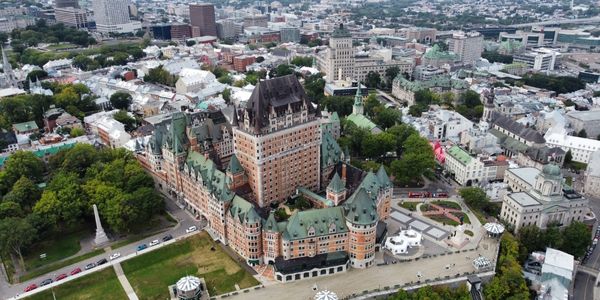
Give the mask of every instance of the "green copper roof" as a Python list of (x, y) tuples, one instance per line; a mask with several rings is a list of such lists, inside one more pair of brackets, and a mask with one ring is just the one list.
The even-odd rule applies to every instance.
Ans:
[(458, 58), (459, 57), (455, 54), (447, 51), (442, 51), (436, 43), (430, 50), (425, 53), (423, 57), (428, 59), (445, 60), (457, 60)]
[(381, 165), (376, 175), (382, 185), (386, 187), (391, 187), (392, 185), (392, 183), (387, 174), (383, 165)]
[(36, 125), (35, 121), (29, 121), (27, 122), (13, 124), (14, 129), (18, 132), (24, 132), (33, 130), (37, 130), (38, 128), (37, 123)]
[(335, 38), (347, 38), (351, 37), (351, 35), (349, 31), (345, 28), (344, 28), (343, 24), (340, 24), (338, 28), (335, 28), (332, 34), (332, 37)]
[(193, 151), (189, 151), (186, 159), (186, 163), (184, 167), (184, 171), (197, 178), (202, 178), (202, 183), (212, 195), (221, 201), (228, 202), (234, 198), (235, 194), (230, 190), (226, 175), (222, 171), (218, 170), (213, 161), (207, 158), (203, 154)]
[(363, 98), (361, 93), (360, 82), (359, 82), (357, 90), (355, 95), (354, 102), (354, 106), (363, 106)]
[(376, 223), (378, 219), (377, 208), (375, 204), (367, 192), (364, 188), (360, 187), (358, 191), (349, 198), (344, 205), (344, 207), (346, 214), (345, 218), (350, 222), (354, 224), (361, 225), (367, 225), (371, 224)]
[(231, 173), (232, 174), (236, 174), (242, 172), (244, 172), (244, 170), (241, 165), (235, 154), (234, 153), (231, 158), (227, 168), (227, 171)]
[(457, 146), (453, 146), (448, 150), (447, 154), (452, 157), (459, 161), (461, 164), (466, 165), (470, 163), (472, 159), (471, 155), (461, 148)]
[(279, 231), (279, 227), (274, 215), (274, 210), (270, 212), (269, 216), (263, 225), (263, 229), (267, 231)]
[(346, 188), (344, 183), (336, 172), (334, 175), (327, 188), (327, 190), (330, 190), (335, 193), (339, 193), (343, 192)]
[(377, 127), (378, 126), (369, 119), (363, 115), (351, 114), (347, 116), (347, 120), (350, 121), (359, 127), (364, 128), (371, 130)]
[(255, 210), (253, 205), (249, 202), (238, 196), (234, 196), (231, 206), (229, 210), (230, 216), (234, 218), (238, 218), (240, 222), (245, 224), (248, 223), (250, 224), (260, 222), (262, 220), (258, 214)]
[(330, 120), (332, 122), (340, 122), (340, 119), (338, 113), (335, 111), (331, 113)]
[(298, 187), (298, 193), (309, 196), (310, 198), (318, 201), (324, 204), (325, 207), (333, 207), (334, 205), (333, 201), (330, 200), (307, 189), (303, 187)]
[[(333, 207), (329, 208), (315, 209), (297, 212), (290, 217), (283, 234), (284, 239), (289, 240), (305, 239), (305, 238), (322, 236), (334, 233), (344, 233), (348, 231), (345, 222), (343, 212), (341, 207)], [(314, 233), (309, 235), (310, 232)]]
[(342, 154), (342, 151), (337, 142), (329, 132), (323, 130), (322, 134), (321, 153), (321, 164), (322, 168), (334, 165), (339, 162)]
[(464, 90), (468, 88), (469, 86), (467, 82), (463, 80), (455, 79), (448, 75), (441, 75), (433, 76), (431, 79), (422, 81), (420, 80), (410, 81), (405, 78), (401, 74), (394, 79), (396, 85), (400, 85), (403, 89), (414, 92), (420, 91), (425, 89), (440, 88), (447, 89)]

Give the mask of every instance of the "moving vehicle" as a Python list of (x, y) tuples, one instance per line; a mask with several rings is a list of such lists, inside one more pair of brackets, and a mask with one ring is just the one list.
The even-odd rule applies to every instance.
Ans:
[(116, 252), (114, 253), (108, 257), (110, 258), (108, 259), (113, 260), (118, 258), (122, 255), (118, 252)]
[(53, 281), (53, 280), (49, 278), (44, 280), (40, 283), (40, 286), (44, 286), (52, 283)]
[(190, 226), (190, 227), (186, 229), (186, 233), (190, 233), (196, 231), (197, 229), (197, 227), (195, 226)]
[(70, 272), (70, 275), (74, 275), (80, 273), (82, 271), (81, 268), (77, 268), (73, 270)]
[(28, 286), (27, 286), (24, 291), (24, 292), (28, 292), (37, 288), (38, 286), (36, 284), (32, 284)]
[(62, 274), (58, 275), (55, 279), (55, 281), (59, 281), (67, 277), (67, 274)]
[(146, 244), (142, 244), (137, 246), (137, 251), (140, 251), (146, 249), (148, 246)]

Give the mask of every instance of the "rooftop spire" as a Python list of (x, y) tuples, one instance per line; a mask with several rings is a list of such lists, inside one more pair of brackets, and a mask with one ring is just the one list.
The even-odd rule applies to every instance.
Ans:
[(2, 53), (2, 57), (3, 71), (7, 84), (8, 87), (17, 87), (17, 84), (16, 79), (13, 72), (12, 67), (7, 56), (5, 51), (2, 45), (0, 45), (0, 49)]
[(357, 92), (356, 93), (353, 106), (353, 114), (357, 115), (361, 115), (365, 112), (364, 111), (363, 99), (361, 91), (361, 84), (362, 83), (358, 82)]

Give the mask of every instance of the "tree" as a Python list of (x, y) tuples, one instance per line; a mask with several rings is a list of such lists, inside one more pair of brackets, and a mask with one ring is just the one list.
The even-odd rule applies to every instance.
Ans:
[(41, 192), (35, 183), (28, 178), (23, 176), (18, 180), (16, 181), (12, 188), (10, 192), (4, 196), (3, 201), (16, 203), (21, 207), (25, 208), (32, 209), (34, 204), (39, 200), (41, 196)]
[(578, 137), (587, 138), (587, 131), (586, 133), (585, 129), (581, 129), (578, 133), (577, 135)]
[(384, 107), (379, 100), (378, 100), (376, 95), (372, 93), (367, 98), (364, 102), (364, 104), (365, 114), (374, 118), (380, 111), (384, 109)]
[(228, 105), (231, 101), (231, 89), (227, 88), (223, 90), (222, 95), (223, 98)]
[(489, 284), (485, 286), (483, 290), (485, 299), (495, 300), (514, 299), (529, 299), (529, 290), (522, 274), (521, 267), (517, 260), (519, 245), (514, 236), (509, 233), (505, 233), (502, 237), (500, 245), (500, 253), (498, 261), (498, 273), (494, 277)]
[(397, 77), (400, 72), (400, 71), (399, 67), (395, 66), (394, 66), (387, 69), (386, 68), (385, 75), (388, 83), (390, 83)]
[(534, 225), (528, 225), (520, 228), (517, 236), (519, 240), (519, 262), (525, 262), (531, 252), (545, 250), (546, 244), (545, 245), (544, 233), (540, 228)]
[(44, 163), (31, 152), (29, 151), (17, 151), (9, 157), (6, 161), (3, 171), (0, 172), (0, 194), (4, 194), (9, 191), (11, 186), (15, 183), (22, 177), (25, 177), (35, 182), (41, 181), (45, 168)]
[(265, 61), (265, 58), (262, 56), (258, 56), (257, 58), (256, 56), (256, 61), (257, 63), (261, 63)]
[(64, 226), (78, 223), (83, 215), (85, 211), (89, 210), (87, 199), (80, 183), (79, 176), (75, 173), (59, 172), (52, 180), (42, 195), (41, 199), (36, 203), (33, 209), (34, 213), (42, 215), (46, 217), (49, 223), (60, 228)]
[(558, 248), (562, 251), (569, 253), (578, 258), (583, 256), (590, 244), (590, 239), (591, 233), (589, 228), (583, 223), (576, 221), (565, 227), (562, 233), (562, 245)]
[(48, 73), (46, 71), (42, 70), (33, 70), (27, 74), (26, 81), (29, 81), (36, 82), (36, 81), (44, 79), (48, 77)]
[(345, 96), (326, 96), (322, 101), (322, 106), (326, 108), (330, 111), (336, 111), (340, 117), (344, 117), (352, 113), (352, 108), (354, 101), (353, 97)]
[(191, 47), (195, 45), (196, 45), (196, 41), (194, 40), (187, 40), (186, 42), (186, 46)]
[(310, 75), (305, 81), (304, 88), (308, 97), (312, 102), (317, 103), (321, 103), (322, 99), (325, 97), (324, 93), (325, 81), (322, 74), (318, 73), (319, 74)]
[(0, 219), (0, 245), (3, 251), (9, 251), (14, 253), (19, 256), (22, 268), (25, 268), (24, 258), (23, 260), (22, 250), (33, 242), (36, 236), (37, 231), (26, 219), (18, 218), (8, 218)]
[(271, 78), (280, 77), (288, 75), (294, 74), (294, 67), (290, 65), (286, 64), (280, 64), (275, 68), (270, 70), (269, 75)]
[(464, 200), (467, 205), (472, 209), (482, 209), (486, 206), (489, 201), (486, 193), (481, 188), (477, 187), (467, 187), (459, 189), (459, 194)]
[(125, 125), (126, 132), (127, 131), (131, 131), (135, 130), (136, 126), (136, 120), (132, 117), (125, 111), (124, 110), (120, 110), (120, 111), (114, 114), (113, 117), (115, 120)]
[(110, 96), (110, 101), (113, 108), (123, 110), (127, 110), (129, 107), (132, 101), (132, 96), (128, 93), (120, 91), (116, 92)]
[(468, 90), (460, 95), (459, 100), (459, 101), (465, 105), (469, 108), (473, 108), (479, 105), (482, 105), (479, 93), (476, 92), (472, 90)]
[(81, 128), (77, 127), (75, 127), (71, 129), (70, 134), (69, 132), (70, 137), (76, 137), (83, 136), (85, 134), (85, 130)]
[(3, 219), (13, 217), (23, 217), (24, 213), (20, 206), (16, 203), (11, 201), (2, 201), (4, 202), (0, 202), (0, 220)]
[(403, 145), (403, 152), (401, 158), (392, 162), (391, 167), (392, 171), (398, 180), (403, 184), (407, 184), (410, 182), (419, 181), (425, 171), (434, 167), (435, 163), (433, 150), (428, 141), (417, 133), (412, 133), (406, 140)]
[(306, 67), (311, 67), (312, 65), (312, 58), (309, 56), (295, 56), (291, 61), (290, 63), (299, 67), (305, 66)]
[(82, 144), (78, 143), (72, 148), (65, 151), (62, 158), (62, 162), (60, 166), (61, 171), (68, 172), (74, 172), (80, 176), (84, 176), (90, 166), (91, 166), (97, 161), (99, 157), (96, 149), (92, 145), (86, 144)]
[(569, 164), (571, 163), (573, 158), (571, 150), (568, 150), (566, 154), (565, 155), (564, 162), (565, 164)]
[(374, 119), (374, 121), (381, 129), (385, 130), (401, 122), (401, 113), (400, 111), (393, 108), (384, 108)]
[(367, 74), (365, 81), (366, 86), (370, 88), (377, 88), (381, 82), (381, 79), (379, 73), (371, 71)]

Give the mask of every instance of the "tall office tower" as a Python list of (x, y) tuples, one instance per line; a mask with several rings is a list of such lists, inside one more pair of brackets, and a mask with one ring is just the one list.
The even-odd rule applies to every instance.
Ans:
[(452, 37), (449, 42), (449, 50), (453, 52), (459, 56), (460, 61), (466, 64), (472, 64), (481, 58), (481, 55), (483, 51), (483, 44), (484, 36), (477, 32), (470, 32), (466, 33), (462, 32), (463, 33), (455, 33)]
[(261, 81), (257, 85), (248, 101), (245, 109), (241, 112), (233, 129), (235, 153), (248, 176), (248, 181), (251, 188), (256, 202), (260, 207), (264, 207), (274, 202), (279, 202), (284, 200), (295, 193), (296, 188), (302, 187), (315, 191), (319, 189), (320, 167), (320, 148), (321, 140), (319, 111), (312, 105), (295, 75), (290, 75)]
[(79, 8), (79, 1), (77, 0), (55, 0), (54, 3), (55, 3), (54, 7), (57, 8), (66, 8), (68, 7)]
[(137, 29), (141, 29), (141, 24), (138, 22), (131, 22), (129, 15), (129, 0), (93, 0), (93, 9), (96, 22), (97, 31), (102, 32), (132, 32)]
[(189, 8), (190, 14), (190, 21), (192, 28), (192, 32), (193, 36), (217, 36), (217, 32), (215, 20), (215, 14), (214, 5), (209, 3), (202, 3), (198, 4), (190, 4)]
[(326, 56), (327, 64), (327, 69), (326, 73), (328, 81), (339, 80), (344, 80), (347, 78), (352, 78), (354, 67), (354, 50), (352, 44), (352, 37), (349, 31), (343, 27), (341, 23), (339, 27), (335, 29), (329, 41), (329, 51)]
[(79, 28), (87, 28), (89, 23), (88, 22), (88, 15), (86, 9), (80, 9), (72, 7), (68, 7), (64, 8), (55, 8), (55, 18), (57, 23), (62, 23), (68, 26)]

